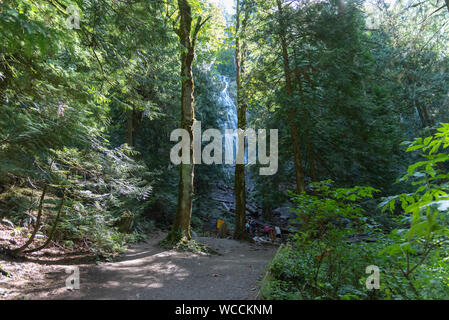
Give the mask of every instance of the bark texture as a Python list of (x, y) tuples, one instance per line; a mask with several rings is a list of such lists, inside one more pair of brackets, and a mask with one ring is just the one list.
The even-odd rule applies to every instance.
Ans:
[(194, 176), (193, 145), (194, 137), (193, 126), (195, 121), (194, 102), (194, 88), (193, 65), (195, 54), (196, 39), (201, 28), (208, 19), (203, 22), (199, 17), (192, 34), (192, 22), (191, 7), (188, 0), (178, 0), (178, 6), (180, 14), (180, 26), (177, 32), (183, 49), (181, 56), (181, 76), (182, 80), (181, 99), (181, 128), (187, 130), (190, 136), (190, 148), (189, 163), (182, 163), (180, 166), (180, 174), (178, 200), (177, 210), (171, 234), (172, 237), (185, 237), (191, 240), (191, 233), (190, 226), (192, 211), (192, 206), (194, 191)]
[[(296, 110), (294, 106), (289, 106), (289, 115), (288, 120), (292, 142), (296, 180), (296, 192), (299, 194), (305, 191), (304, 174), (302, 163), (302, 157), (300, 148), (299, 129), (295, 119), (296, 119)], [(293, 94), (292, 73), (290, 66), (290, 61), (286, 36), (287, 32), (283, 12), (282, 0), (277, 0), (278, 11), (279, 13), (280, 35), (279, 33), (282, 50), (284, 69), (286, 95), (291, 98)]]
[[(235, 57), (236, 71), (237, 93), (237, 103), (238, 129), (241, 129), (243, 133), (246, 130), (247, 122), (246, 118), (247, 106), (245, 94), (243, 89), (242, 80), (244, 73), (244, 67), (246, 55), (246, 47), (244, 42), (242, 43), (241, 35), (244, 35), (246, 29), (248, 18), (248, 12), (245, 10), (245, 16), (241, 24), (241, 18), (242, 10), (241, 1), (237, 0), (236, 17), (236, 46)], [(245, 170), (245, 164), (236, 164), (235, 169), (235, 186), (234, 190), (235, 196), (235, 209), (236, 215), (235, 220), (234, 239), (247, 239), (249, 236), (246, 231), (245, 225), (246, 219), (246, 193)], [(245, 152), (245, 148), (243, 144), (243, 150), (239, 150), (239, 152)]]

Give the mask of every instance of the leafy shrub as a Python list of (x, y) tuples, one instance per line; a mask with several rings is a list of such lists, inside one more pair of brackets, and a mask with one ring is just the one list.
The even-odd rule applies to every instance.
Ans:
[(402, 213), (396, 216), (396, 220), (401, 221), (402, 227), (393, 230), (389, 237), (389, 244), (381, 253), (393, 258), (389, 264), (389, 278), (396, 278), (397, 282), (393, 288), (387, 288), (387, 294), (392, 297), (435, 298), (449, 298), (449, 288), (445, 279), (449, 268), (444, 259), (448, 256), (448, 232), (449, 186), (448, 182), (449, 174), (442, 163), (449, 161), (449, 156), (445, 150), (449, 147), (449, 124), (442, 124), (435, 134), (424, 139), (419, 138), (412, 142), (404, 142), (408, 147), (407, 152), (414, 152), (419, 151), (422, 159), (409, 167), (406, 174), (398, 182), (409, 182), (417, 189), (412, 193), (402, 194), (386, 198), (380, 205), (385, 210), (395, 211), (399, 202)]
[[(448, 243), (449, 175), (444, 163), (449, 160), (449, 156), (446, 151), (449, 146), (449, 124), (443, 124), (433, 136), (405, 143), (409, 146), (406, 152), (419, 151), (423, 159), (410, 166), (399, 182), (410, 182), (416, 191), (384, 198), (380, 205), (384, 212), (390, 210), (394, 224), (401, 226), (386, 234), (367, 216), (358, 202), (364, 198), (370, 198), (377, 189), (362, 187), (350, 188), (332, 188), (332, 180), (311, 185), (314, 195), (292, 195), (301, 230), (296, 232), (289, 245), (282, 249), (272, 262), (269, 269), (271, 277), (263, 289), (264, 298), (286, 299), (449, 299), (449, 252)], [(364, 271), (368, 265), (377, 265), (381, 272), (380, 290), (366, 290), (365, 283), (367, 276)], [(370, 242), (352, 242), (350, 236), (361, 235), (370, 236)]]
[(275, 299), (343, 299), (366, 298), (370, 295), (361, 281), (365, 274), (366, 261), (370, 261), (376, 252), (371, 244), (351, 241), (351, 237), (355, 235), (375, 236), (378, 225), (365, 216), (365, 212), (359, 203), (362, 199), (371, 198), (377, 190), (370, 187), (338, 188), (332, 187), (333, 181), (329, 180), (309, 185), (314, 194), (292, 194), (292, 200), (296, 206), (297, 221), (301, 227), (290, 240), (290, 244), (281, 250), (270, 266), (271, 279), (264, 290), (264, 297)]

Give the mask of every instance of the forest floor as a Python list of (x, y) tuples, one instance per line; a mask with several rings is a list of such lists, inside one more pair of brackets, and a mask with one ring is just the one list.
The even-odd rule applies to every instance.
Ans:
[[(0, 261), (5, 271), (11, 272), (11, 276), (0, 275), (0, 299), (130, 299), (137, 300), (141, 299), (208, 300), (253, 299), (257, 296), (258, 284), (267, 265), (278, 247), (270, 244), (252, 244), (225, 239), (198, 237), (197, 241), (207, 245), (220, 253), (211, 255), (162, 249), (158, 244), (165, 234), (159, 233), (146, 241), (130, 246), (126, 253), (114, 262), (98, 263), (91, 257), (73, 255), (63, 257), (50, 253), (21, 261)], [(80, 271), (80, 290), (70, 290), (66, 288), (67, 266), (78, 266)]]

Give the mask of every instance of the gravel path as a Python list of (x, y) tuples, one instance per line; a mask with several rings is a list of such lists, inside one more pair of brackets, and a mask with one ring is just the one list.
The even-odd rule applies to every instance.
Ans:
[(261, 278), (266, 266), (275, 253), (277, 247), (270, 245), (255, 245), (227, 239), (207, 238), (198, 238), (198, 242), (205, 243), (217, 251), (222, 255), (205, 255), (161, 249), (157, 244), (164, 236), (162, 234), (145, 242), (130, 247), (126, 254), (116, 262), (97, 265), (80, 265), (80, 289), (71, 291), (65, 289), (65, 280), (67, 276), (64, 265), (56, 272), (48, 274), (48, 287), (32, 291), (27, 297), (31, 299), (128, 299), (137, 300), (141, 299), (202, 300), (254, 299), (258, 290), (257, 283)]

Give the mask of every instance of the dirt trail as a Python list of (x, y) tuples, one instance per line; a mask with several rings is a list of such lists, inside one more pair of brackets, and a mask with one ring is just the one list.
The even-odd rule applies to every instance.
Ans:
[(222, 255), (205, 255), (161, 249), (157, 244), (164, 235), (160, 235), (143, 243), (130, 247), (126, 254), (116, 262), (97, 265), (80, 265), (80, 289), (71, 291), (65, 289), (65, 280), (68, 276), (65, 272), (65, 266), (61, 266), (60, 270), (47, 275), (49, 285), (45, 288), (36, 289), (26, 295), (31, 299), (172, 299), (179, 300), (192, 299), (205, 300), (254, 299), (258, 288), (257, 283), (277, 248), (270, 245), (253, 245), (227, 239), (205, 238), (197, 238), (199, 242), (204, 243), (218, 251)]

